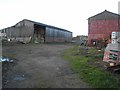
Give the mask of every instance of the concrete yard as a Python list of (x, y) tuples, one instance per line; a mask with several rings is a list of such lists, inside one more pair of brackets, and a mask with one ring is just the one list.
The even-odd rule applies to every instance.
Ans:
[(3, 82), (2, 84), (3, 88), (86, 88), (90, 87), (86, 83), (79, 79), (78, 78), (77, 74), (73, 72), (70, 68), (68, 61), (63, 59), (61, 56), (61, 54), (65, 49), (69, 49), (72, 45), (68, 44), (29, 44), (11, 43), (3, 43), (3, 47), (2, 45), (3, 51), (3, 56), (5, 56), (14, 59), (14, 62), (6, 65), (3, 65)]

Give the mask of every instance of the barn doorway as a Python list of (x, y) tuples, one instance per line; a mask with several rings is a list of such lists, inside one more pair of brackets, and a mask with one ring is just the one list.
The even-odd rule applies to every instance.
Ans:
[(34, 24), (34, 41), (37, 43), (45, 43), (45, 27), (40, 25)]

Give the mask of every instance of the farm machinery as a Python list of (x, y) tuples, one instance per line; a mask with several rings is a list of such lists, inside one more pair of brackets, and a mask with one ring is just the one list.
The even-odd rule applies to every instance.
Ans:
[(106, 68), (111, 71), (114, 72), (119, 71), (120, 69), (120, 37), (116, 39), (114, 39), (112, 38), (113, 41), (107, 45), (107, 47), (105, 49), (103, 60), (105, 63)]

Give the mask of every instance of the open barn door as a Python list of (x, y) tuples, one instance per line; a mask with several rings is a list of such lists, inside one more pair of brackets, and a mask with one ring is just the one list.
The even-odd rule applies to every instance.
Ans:
[(38, 25), (35, 24), (34, 27), (34, 41), (37, 43), (44, 43), (45, 41), (45, 27)]

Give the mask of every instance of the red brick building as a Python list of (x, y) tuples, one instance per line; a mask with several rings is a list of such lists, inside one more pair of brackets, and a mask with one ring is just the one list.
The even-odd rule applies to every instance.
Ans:
[(119, 24), (120, 18), (119, 20), (120, 15), (110, 12), (106, 10), (102, 12), (89, 18), (88, 19), (88, 45), (91, 46), (94, 44), (97, 44), (99, 42), (104, 42), (104, 44), (106, 44), (110, 42), (111, 40), (111, 33), (114, 31), (120, 31), (120, 22)]

